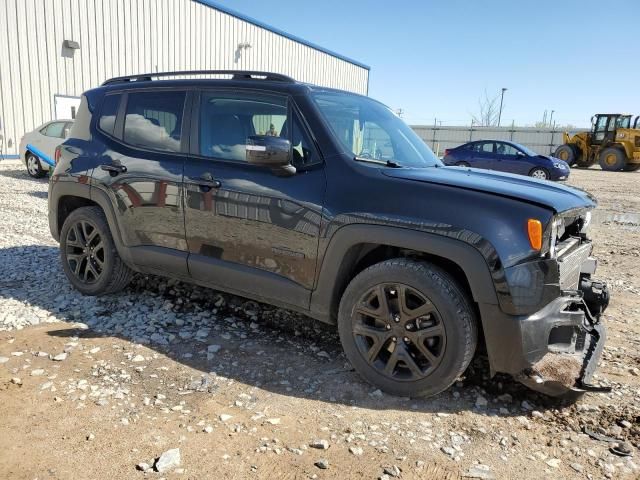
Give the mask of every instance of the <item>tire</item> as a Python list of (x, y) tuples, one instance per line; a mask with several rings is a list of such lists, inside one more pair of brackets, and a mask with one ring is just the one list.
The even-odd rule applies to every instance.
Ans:
[(550, 176), (546, 169), (539, 167), (535, 167), (529, 172), (529, 176), (535, 178), (540, 179), (547, 180), (551, 177)]
[[(475, 313), (468, 298), (449, 274), (432, 264), (418, 262), (403, 258), (396, 258), (376, 264), (359, 273), (348, 285), (340, 301), (338, 325), (341, 342), (347, 358), (362, 377), (376, 387), (390, 394), (411, 397), (436, 395), (451, 386), (466, 369), (473, 357), (477, 342), (477, 322)], [(382, 294), (391, 309), (383, 308)], [(400, 303), (404, 303), (403, 313), (397, 308)]]
[(640, 170), (640, 164), (628, 164), (624, 167), (624, 171), (630, 172), (637, 171), (639, 168)]
[(618, 148), (614, 147), (609, 147), (604, 149), (600, 154), (599, 159), (599, 163), (602, 169), (606, 171), (619, 171), (625, 169), (627, 164), (627, 160), (626, 155), (624, 151)]
[(105, 215), (99, 207), (83, 207), (72, 211), (66, 219), (61, 229), (60, 242), (61, 257), (63, 269), (69, 280), (75, 288), (85, 295), (97, 296), (116, 292), (126, 287), (134, 272), (122, 261), (117, 252)]
[(577, 150), (575, 146), (571, 144), (565, 144), (558, 147), (553, 156), (566, 162), (571, 166), (577, 163), (578, 158), (578, 154)]
[(35, 155), (28, 151), (25, 156), (27, 173), (33, 178), (40, 178), (44, 177), (47, 173), (47, 171), (43, 169), (39, 159)]
[(470, 167), (470, 164), (468, 162), (462, 161), (460, 161), (456, 163), (455, 166), (464, 167)]

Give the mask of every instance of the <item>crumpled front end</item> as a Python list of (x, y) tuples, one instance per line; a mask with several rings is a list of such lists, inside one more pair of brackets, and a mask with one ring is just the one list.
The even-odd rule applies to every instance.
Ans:
[(515, 375), (516, 379), (533, 389), (552, 396), (576, 396), (586, 391), (605, 391), (609, 389), (593, 385), (593, 375), (601, 357), (606, 338), (606, 328), (600, 317), (608, 305), (609, 295), (606, 284), (585, 277), (581, 282), (579, 290), (558, 298), (523, 324), (523, 341), (530, 344), (525, 350), (536, 350), (534, 345), (546, 345), (546, 352), (529, 366)]
[[(606, 328), (601, 317), (609, 302), (609, 293), (606, 283), (595, 280), (592, 276), (596, 271), (597, 261), (591, 256), (592, 245), (583, 229), (583, 219), (574, 216), (566, 234), (553, 239), (553, 255), (517, 267), (506, 273), (512, 298), (523, 304), (527, 301), (544, 305), (532, 313), (514, 314), (494, 306), (480, 305), (486, 342), (492, 372), (508, 373), (531, 388), (552, 396), (576, 396), (586, 391), (602, 391), (607, 389), (593, 385), (593, 374), (601, 357), (606, 337)], [(520, 278), (528, 280), (519, 285)]]

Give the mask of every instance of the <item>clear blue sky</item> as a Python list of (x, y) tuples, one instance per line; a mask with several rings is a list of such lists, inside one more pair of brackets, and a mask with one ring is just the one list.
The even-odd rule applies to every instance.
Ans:
[(369, 95), (394, 108), (402, 108), (409, 123), (433, 123), (435, 117), (444, 124), (470, 124), (471, 113), (477, 113), (479, 98), (486, 89), (490, 94), (499, 92), (501, 87), (507, 87), (502, 123), (531, 124), (542, 119), (544, 110), (555, 110), (554, 118), (561, 124), (588, 125), (592, 114), (618, 111), (640, 114), (640, 0), (621, 0), (615, 1), (577, 0), (383, 0), (217, 0), (220, 4), (371, 66)]

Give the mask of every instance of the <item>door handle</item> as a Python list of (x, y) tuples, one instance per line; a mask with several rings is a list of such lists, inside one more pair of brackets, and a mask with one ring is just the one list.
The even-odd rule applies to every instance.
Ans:
[(104, 165), (100, 165), (100, 167), (103, 171), (107, 171), (112, 175), (114, 176), (127, 171), (127, 167), (123, 165), (115, 164), (102, 164)]
[(207, 172), (202, 174), (199, 178), (190, 178), (188, 182), (189, 183), (197, 185), (201, 187), (208, 188), (213, 188), (217, 189), (221, 187), (221, 182), (213, 177), (209, 172)]

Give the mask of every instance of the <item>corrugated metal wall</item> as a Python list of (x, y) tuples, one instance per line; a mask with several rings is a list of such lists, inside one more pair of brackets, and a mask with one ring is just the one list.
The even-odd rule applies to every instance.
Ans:
[[(0, 133), (2, 140), (0, 155), (16, 154), (21, 135), (54, 118), (54, 95), (79, 96), (83, 91), (98, 85), (108, 78), (127, 74), (157, 71), (217, 69), (263, 70), (287, 74), (301, 81), (367, 94), (369, 70), (192, 0), (0, 0)], [(81, 44), (79, 51), (63, 48), (63, 40), (73, 40)], [(249, 43), (252, 48), (237, 50), (240, 43)]]
[[(499, 140), (512, 141), (523, 145), (540, 154), (549, 154), (554, 152), (557, 147), (563, 143), (563, 130), (528, 127), (502, 127), (438, 126), (419, 126), (415, 125), (411, 128), (437, 153), (442, 156), (445, 149), (452, 148), (471, 141), (484, 140)], [(586, 129), (576, 129), (568, 132), (572, 135)]]

